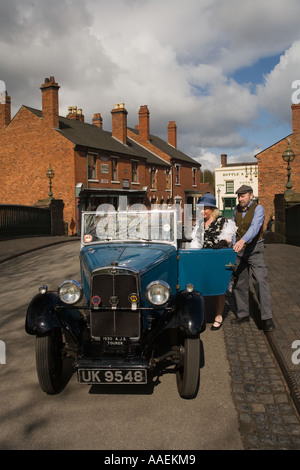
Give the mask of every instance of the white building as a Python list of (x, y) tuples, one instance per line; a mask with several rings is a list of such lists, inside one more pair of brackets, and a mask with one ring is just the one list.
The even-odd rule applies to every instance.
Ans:
[(238, 188), (243, 185), (248, 185), (253, 188), (254, 198), (258, 200), (258, 167), (257, 162), (227, 164), (227, 154), (221, 154), (221, 166), (215, 169), (215, 195), (218, 207), (223, 213), (224, 217), (231, 217), (235, 206), (237, 203), (237, 196), (235, 193)]

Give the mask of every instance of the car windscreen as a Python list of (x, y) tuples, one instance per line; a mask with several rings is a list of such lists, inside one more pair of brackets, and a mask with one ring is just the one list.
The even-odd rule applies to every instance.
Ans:
[(132, 241), (136, 242), (141, 241), (176, 244), (176, 215), (175, 211), (169, 210), (133, 211), (108, 211), (86, 212), (82, 212), (82, 223), (81, 240), (84, 245), (95, 243), (111, 241), (121, 242)]

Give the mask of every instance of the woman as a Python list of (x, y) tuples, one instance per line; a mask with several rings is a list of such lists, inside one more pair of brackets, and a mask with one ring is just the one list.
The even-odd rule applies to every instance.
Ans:
[[(236, 227), (234, 222), (221, 216), (219, 211), (216, 206), (216, 199), (211, 193), (205, 193), (202, 198), (199, 198), (198, 203), (204, 206), (203, 212), (204, 220), (204, 234), (202, 248), (207, 248), (220, 249), (218, 248), (228, 247), (232, 240), (233, 236), (236, 231)], [(214, 331), (220, 329), (223, 323), (223, 318), (222, 316), (225, 304), (225, 294), (217, 296), (214, 296), (215, 310), (215, 320), (210, 329)]]

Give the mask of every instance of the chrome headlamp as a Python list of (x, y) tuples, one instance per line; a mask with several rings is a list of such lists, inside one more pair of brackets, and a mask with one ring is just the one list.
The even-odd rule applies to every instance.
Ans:
[(154, 305), (157, 306), (164, 305), (169, 300), (171, 292), (170, 286), (164, 281), (160, 280), (151, 282), (148, 286), (147, 286), (145, 294), (147, 299)]
[(74, 304), (80, 301), (82, 297), (83, 291), (81, 286), (80, 283), (74, 280), (65, 280), (59, 285), (58, 289), (58, 293), (60, 300), (67, 304)]

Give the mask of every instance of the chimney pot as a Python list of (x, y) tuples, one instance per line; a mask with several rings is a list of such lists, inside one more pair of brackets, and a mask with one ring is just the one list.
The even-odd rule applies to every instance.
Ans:
[[(7, 95), (7, 91), (4, 91), (1, 98), (0, 103), (0, 128), (3, 128), (8, 126), (11, 120), (11, 97)], [(1, 92), (0, 95), (1, 97)]]
[(169, 121), (168, 128), (168, 144), (174, 147), (175, 148), (177, 148), (177, 127), (175, 121)]
[(93, 124), (98, 127), (102, 129), (103, 124), (103, 120), (101, 116), (101, 113), (95, 113), (93, 119)]
[(45, 83), (41, 85), (40, 89), (42, 93), (42, 121), (52, 128), (54, 127), (59, 128), (59, 102), (58, 91), (60, 87), (58, 85), (55, 81), (55, 79), (52, 75), (50, 78), (45, 78)]
[(221, 154), (221, 167), (226, 167), (227, 165), (227, 154)]
[(140, 106), (139, 115), (139, 136), (141, 140), (146, 141), (150, 141), (150, 128), (149, 117), (150, 113), (147, 105), (142, 105), (144, 106)]
[(111, 110), (112, 116), (112, 136), (118, 140), (125, 144), (127, 143), (127, 114), (128, 114), (124, 103), (122, 108), (119, 104), (115, 105), (115, 108)]

